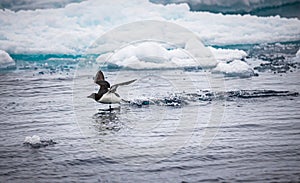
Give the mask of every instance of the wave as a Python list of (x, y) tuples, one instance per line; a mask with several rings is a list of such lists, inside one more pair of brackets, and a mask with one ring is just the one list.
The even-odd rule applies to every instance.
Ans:
[(176, 93), (166, 97), (158, 98), (147, 98), (143, 97), (130, 100), (125, 104), (127, 104), (140, 107), (145, 106), (152, 105), (167, 106), (180, 107), (191, 103), (207, 101), (221, 101), (219, 100), (230, 101), (240, 99), (252, 99), (257, 98), (280, 97), (299, 97), (299, 92), (287, 91), (265, 90), (241, 90), (221, 92), (215, 92), (204, 90), (197, 93)]

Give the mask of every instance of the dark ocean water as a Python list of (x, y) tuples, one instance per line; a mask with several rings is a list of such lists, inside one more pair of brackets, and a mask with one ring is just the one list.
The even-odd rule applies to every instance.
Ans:
[[(1, 72), (0, 83), (0, 108), (1, 147), (0, 160), (0, 182), (142, 182), (256, 182), (300, 182), (300, 128), (299, 69), (288, 65), (290, 69), (285, 72), (265, 68), (265, 65), (258, 65), (265, 69), (257, 70), (258, 76), (249, 78), (226, 77), (203, 70), (180, 69), (164, 70), (104, 70), (107, 80), (114, 83), (135, 78), (139, 80), (131, 85), (119, 88), (119, 94), (128, 101), (120, 105), (120, 109), (111, 112), (103, 111), (109, 106), (97, 103), (85, 97), (99, 88), (92, 82), (96, 67), (77, 67), (77, 63), (67, 58), (53, 59), (47, 63), (34, 60), (18, 58), (16, 69)], [(57, 143), (38, 148), (23, 144), (25, 136), (37, 135), (43, 140), (52, 140)], [(272, 58), (271, 66), (278, 66), (276, 59)], [(266, 50), (263, 54), (271, 60)], [(257, 58), (262, 53), (252, 56)], [(284, 61), (283, 66), (287, 65)]]
[[(187, 1), (178, 1), (181, 2), (186, 2), (190, 8), (191, 11), (206, 11), (215, 13), (230, 14), (239, 14), (243, 15), (247, 14), (266, 17), (269, 16), (279, 16), (289, 18), (300, 18), (299, 7), (300, 9), (300, 2), (295, 1), (291, 3), (285, 2), (283, 0), (281, 5), (279, 5), (274, 1), (265, 2), (260, 5), (254, 2), (256, 1), (245, 1), (241, 2), (235, 1), (231, 5), (224, 3), (220, 3), (217, 1), (209, 3), (204, 1), (191, 1), (185, 0)], [(155, 3), (168, 4), (172, 4), (172, 1), (162, 0), (151, 0), (149, 1)], [(175, 2), (177, 1), (173, 1), (173, 3)]]

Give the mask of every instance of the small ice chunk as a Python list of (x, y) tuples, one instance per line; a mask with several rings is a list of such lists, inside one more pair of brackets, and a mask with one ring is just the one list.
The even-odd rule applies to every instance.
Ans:
[(33, 144), (37, 144), (41, 143), (40, 137), (36, 135), (32, 135), (34, 136), (27, 136), (24, 141), (24, 143)]
[(8, 53), (2, 50), (0, 50), (0, 68), (6, 68), (15, 66), (15, 61), (12, 59)]
[(247, 56), (247, 53), (245, 51), (236, 49), (227, 49), (217, 48), (209, 47), (209, 48), (213, 54), (216, 60), (221, 61), (229, 61), (234, 60), (241, 59)]
[(295, 57), (294, 57), (290, 60), (293, 62), (299, 63), (300, 61), (300, 49), (299, 49), (296, 54)]
[(229, 63), (220, 62), (217, 66), (217, 67), (212, 70), (213, 73), (222, 73), (226, 76), (231, 76), (246, 77), (250, 77), (255, 75), (253, 69), (245, 62), (239, 60), (235, 60)]
[(300, 57), (300, 49), (299, 49), (296, 54), (296, 57)]
[(45, 147), (47, 146), (56, 144), (58, 142), (53, 141), (52, 139), (48, 140), (41, 140), (41, 138), (39, 136), (35, 135), (31, 136), (29, 136), (25, 137), (24, 144), (25, 144), (33, 148), (38, 148)]

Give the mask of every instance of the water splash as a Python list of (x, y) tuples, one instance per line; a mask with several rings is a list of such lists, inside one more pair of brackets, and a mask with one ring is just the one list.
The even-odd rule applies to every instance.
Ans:
[(170, 96), (159, 98), (146, 98), (144, 97), (138, 98), (128, 101), (128, 104), (139, 107), (151, 105), (168, 106), (177, 107), (181, 107), (190, 103), (202, 101), (210, 101), (225, 100), (227, 101), (237, 99), (251, 99), (255, 98), (278, 97), (299, 97), (299, 92), (287, 91), (265, 90), (238, 90), (222, 92), (214, 92), (206, 90), (203, 90), (196, 93), (183, 93), (171, 94)]

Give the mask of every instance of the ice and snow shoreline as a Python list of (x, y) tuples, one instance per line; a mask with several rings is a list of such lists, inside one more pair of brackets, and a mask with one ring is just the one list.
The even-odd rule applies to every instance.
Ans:
[[(279, 16), (262, 17), (247, 15), (225, 15), (206, 12), (191, 12), (187, 4), (172, 4), (168, 5), (154, 4), (146, 0), (134, 0), (126, 3), (122, 0), (110, 1), (96, 1), (89, 0), (78, 3), (72, 3), (62, 8), (54, 9), (41, 9), (15, 12), (10, 10), (0, 10), (0, 48), (11, 55), (17, 61), (21, 56), (21, 60), (28, 55), (34, 55), (28, 59), (41, 57), (42, 59), (65, 60), (65, 55), (81, 55), (67, 58), (76, 61), (85, 59), (83, 55), (90, 45), (101, 36), (119, 26), (137, 21), (150, 20), (155, 20), (173, 23), (183, 27), (189, 30), (199, 37), (205, 45), (213, 45), (216, 47), (220, 47), (228, 45), (249, 45), (264, 44), (278, 42), (300, 41), (300, 20), (283, 18)], [(196, 64), (192, 62), (190, 58), (180, 52), (180, 48), (174, 50), (155, 45), (144, 47), (140, 46), (129, 48), (122, 53), (97, 53), (100, 55), (97, 60), (98, 63), (107, 62), (113, 67), (119, 68), (144, 69), (175, 68), (173, 67), (202, 67), (215, 68), (214, 72), (229, 75), (236, 75), (236, 73), (243, 73), (250, 76), (254, 76), (253, 67), (243, 59), (249, 54), (240, 49), (217, 48), (209, 47), (215, 58), (216, 62)], [(6, 59), (0, 60), (0, 68), (7, 68), (7, 64), (14, 65), (14, 63), (8, 54), (2, 53)], [(108, 62), (106, 58), (110, 54), (115, 54), (114, 58)], [(130, 36), (132, 29), (124, 32), (123, 36)], [(146, 55), (155, 49), (157, 55)], [(54, 57), (42, 56), (53, 53)], [(122, 40), (116, 39), (116, 45)], [(181, 45), (186, 45), (188, 42), (182, 42)], [(108, 47), (112, 46), (104, 43), (104, 46)], [(57, 57), (58, 54), (63, 55)]]
[(83, 54), (86, 49), (98, 38), (105, 33), (119, 26), (133, 22), (147, 20), (156, 20), (174, 23), (184, 27), (192, 31), (203, 41), (205, 45), (223, 45), (246, 44), (253, 44), (296, 41), (300, 40), (300, 20), (283, 18), (278, 16), (266, 17), (260, 17), (247, 15), (243, 16), (239, 15), (226, 15), (203, 12), (191, 12), (189, 8), (186, 4), (181, 4), (177, 5), (173, 4), (165, 6), (151, 3), (146, 0), (134, 0), (129, 2), (125, 2), (120, 0), (112, 1), (94, 1), (90, 0), (79, 3), (67, 5), (65, 8), (55, 9), (49, 9), (30, 11), (21, 11), (15, 12), (8, 10), (0, 10), (0, 49), (16, 54), (21, 53), (38, 53)]
[[(208, 47), (215, 59), (215, 63), (206, 65), (202, 63), (196, 63), (193, 59), (188, 57), (182, 50), (177, 48), (173, 49), (166, 48), (156, 43), (142, 43), (139, 45), (129, 46), (114, 53), (99, 54), (98, 58), (94, 55), (89, 56), (83, 55), (76, 56), (64, 55), (25, 55), (13, 55), (13, 58), (24, 63), (18, 66), (19, 69), (30, 69), (29, 63), (33, 61), (37, 64), (32, 64), (32, 69), (37, 69), (39, 64), (42, 69), (48, 69), (50, 73), (58, 72), (72, 68), (75, 63), (85, 67), (91, 64), (105, 70), (147, 70), (158, 69), (162, 70), (175, 69), (182, 69), (190, 71), (202, 69), (206, 69), (210, 70), (215, 74), (222, 74), (228, 77), (247, 77), (258, 76), (258, 73), (267, 71), (283, 73), (296, 71), (300, 64), (299, 57), (299, 50), (294, 54), (297, 45), (283, 45), (278, 43), (274, 45), (262, 45), (253, 47), (254, 51), (245, 51), (237, 49), (216, 48)], [(277, 50), (276, 58), (273, 56), (273, 48)], [(255, 49), (264, 50), (263, 52), (260, 52)], [(47, 73), (47, 71), (42, 71), (38, 73)], [(278, 51), (280, 48), (283, 51)], [(53, 68), (52, 64), (56, 65)]]

